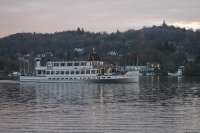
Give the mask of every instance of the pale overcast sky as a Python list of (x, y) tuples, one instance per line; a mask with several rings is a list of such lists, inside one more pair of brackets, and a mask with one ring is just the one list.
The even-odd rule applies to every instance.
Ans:
[(195, 29), (200, 28), (200, 0), (0, 0), (0, 37), (19, 32), (53, 32), (67, 30), (73, 30), (78, 27), (82, 27), (87, 30), (96, 32), (101, 31), (105, 31), (110, 32), (115, 31), (118, 29), (121, 31), (127, 30), (133, 28), (137, 29), (146, 26), (157, 25), (161, 24), (164, 19), (167, 23), (186, 27)]

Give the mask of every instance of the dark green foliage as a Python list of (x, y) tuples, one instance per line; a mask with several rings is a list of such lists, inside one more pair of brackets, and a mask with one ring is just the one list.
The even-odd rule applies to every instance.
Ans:
[[(157, 63), (161, 64), (161, 67), (164, 72), (171, 71), (175, 71), (179, 65), (185, 65), (188, 57), (196, 58), (200, 53), (200, 31), (194, 32), (194, 31), (177, 28), (173, 26), (167, 26), (166, 24), (161, 26), (155, 26), (148, 28), (144, 28), (140, 30), (130, 30), (123, 32), (118, 31), (110, 34), (106, 33), (93, 33), (84, 31), (84, 29), (78, 27), (76, 31), (70, 31), (58, 32), (51, 34), (27, 33), (20, 33), (16, 34), (0, 39), (0, 59), (8, 61), (1, 61), (0, 70), (5, 70), (5, 68), (10, 69), (5, 71), (17, 70), (17, 58), (29, 54), (34, 57), (38, 54), (46, 52), (50, 52), (54, 54), (58, 59), (73, 60), (86, 60), (88, 57), (90, 51), (95, 48), (98, 54), (106, 60), (110, 61), (115, 64), (133, 64), (146, 65), (147, 62), (153, 63)], [(80, 53), (75, 52), (73, 48), (84, 48), (84, 52)], [(106, 53), (113, 51), (117, 52), (117, 56), (111, 56)], [(6, 67), (10, 65), (11, 63), (13, 67)]]
[(200, 64), (192, 63), (190, 63), (186, 65), (185, 70), (185, 75), (190, 76), (200, 76), (200, 71), (199, 67), (200, 69)]
[(4, 72), (5, 73), (9, 73), (11, 71), (17, 71), (18, 69), (18, 63), (16, 58), (10, 57), (0, 57), (0, 71)]

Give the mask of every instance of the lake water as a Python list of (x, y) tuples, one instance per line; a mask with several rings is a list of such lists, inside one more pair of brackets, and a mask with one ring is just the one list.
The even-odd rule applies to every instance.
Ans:
[(162, 77), (145, 77), (140, 79), (140, 83), (126, 84), (88, 84), (84, 83), (48, 84), (0, 84), (0, 133), (21, 133), (25, 132), (44, 133), (115, 133), (200, 133), (200, 80), (195, 78), (189, 79), (182, 79)]

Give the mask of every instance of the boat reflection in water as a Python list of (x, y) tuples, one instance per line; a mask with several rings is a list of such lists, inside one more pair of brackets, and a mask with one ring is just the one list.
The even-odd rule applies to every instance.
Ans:
[(23, 90), (31, 86), (36, 89), (35, 90), (35, 95), (37, 100), (37, 104), (48, 104), (46, 103), (53, 104), (51, 103), (57, 104), (55, 103), (64, 104), (87, 104), (91, 103), (108, 102), (116, 102), (114, 101), (123, 96), (126, 97), (130, 95), (131, 97), (133, 93), (136, 95), (139, 93), (139, 85), (138, 83), (128, 84), (103, 84), (83, 83), (39, 83), (37, 84), (21, 84), (21, 90)]
[(73, 133), (87, 132), (92, 133), (102, 133), (106, 132), (113, 133), (119, 133), (123, 132), (128, 133), (160, 133), (165, 132), (176, 133), (193, 132), (195, 133), (200, 131), (200, 79), (194, 80), (180, 79), (173, 77), (157, 77), (141, 77), (140, 82), (138, 83), (122, 84), (106, 84), (84, 83), (52, 83), (22, 84), (18, 85), (12, 84), (0, 84), (0, 132), (7, 132), (11, 133), (20, 132), (55, 132), (64, 133), (68, 132)]

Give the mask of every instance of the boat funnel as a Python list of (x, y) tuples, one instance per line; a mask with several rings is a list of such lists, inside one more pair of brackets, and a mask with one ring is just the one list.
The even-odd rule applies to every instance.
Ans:
[(36, 63), (36, 67), (40, 67), (41, 65), (41, 58), (35, 58)]

